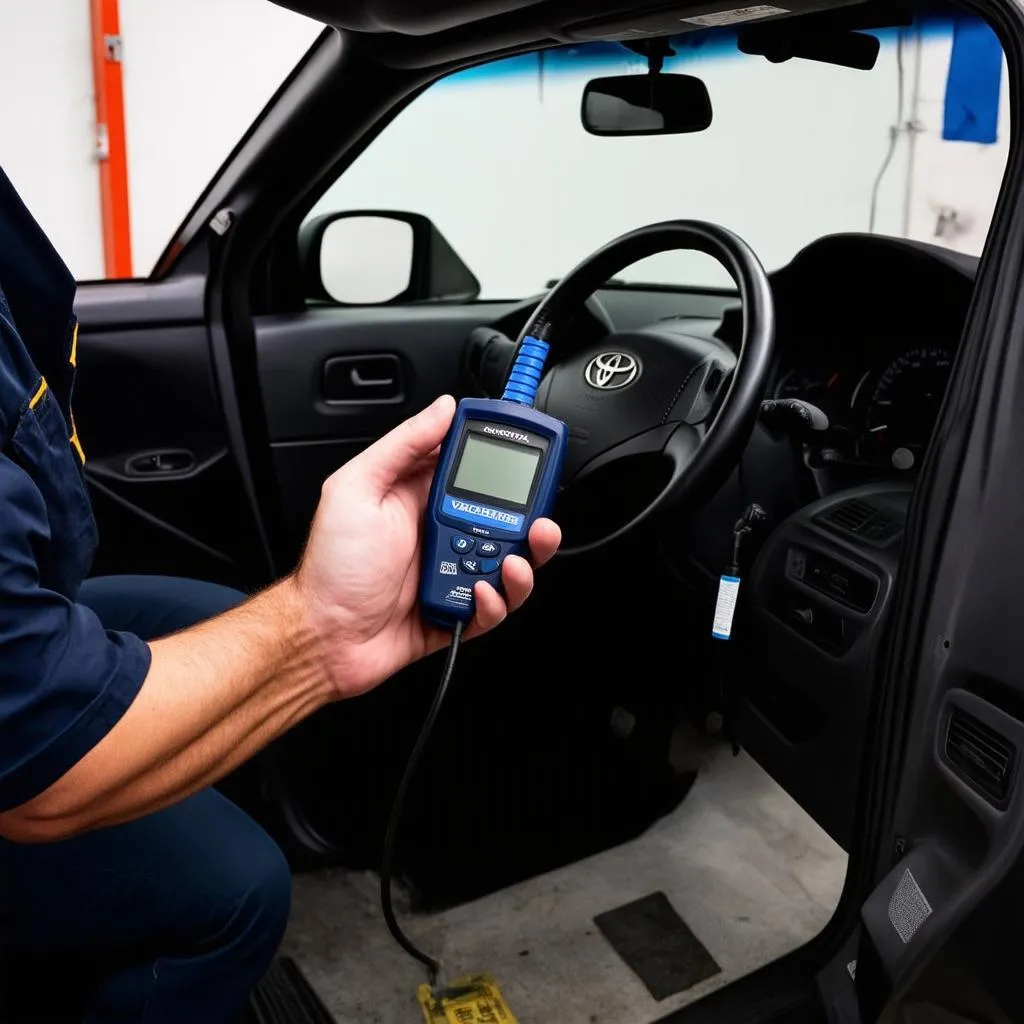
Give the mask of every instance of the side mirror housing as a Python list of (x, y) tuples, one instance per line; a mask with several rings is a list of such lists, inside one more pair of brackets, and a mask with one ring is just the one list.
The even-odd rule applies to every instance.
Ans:
[(434, 301), (468, 302), (479, 296), (480, 283), (429, 219), (419, 214), (395, 211), (363, 210), (326, 213), (307, 222), (299, 230), (298, 251), (306, 298), (330, 303), (355, 306)]

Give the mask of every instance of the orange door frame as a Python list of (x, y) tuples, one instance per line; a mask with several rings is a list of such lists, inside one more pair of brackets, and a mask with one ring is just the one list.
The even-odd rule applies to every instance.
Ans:
[(108, 278), (132, 277), (131, 235), (122, 69), (122, 52), (118, 0), (90, 0), (97, 149), (105, 271)]

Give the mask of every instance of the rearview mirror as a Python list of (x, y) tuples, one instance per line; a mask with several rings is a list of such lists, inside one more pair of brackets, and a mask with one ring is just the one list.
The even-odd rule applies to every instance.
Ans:
[(584, 91), (581, 112), (583, 127), (591, 134), (601, 136), (625, 136), (693, 133), (707, 129), (712, 124), (712, 108), (707, 88), (701, 79), (686, 75), (658, 73), (648, 73), (598, 78), (590, 81)]

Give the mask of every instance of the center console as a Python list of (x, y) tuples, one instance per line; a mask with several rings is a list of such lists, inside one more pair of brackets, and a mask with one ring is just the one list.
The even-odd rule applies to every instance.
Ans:
[(804, 507), (781, 524), (764, 545), (751, 572), (741, 621), (742, 637), (729, 685), (735, 731), (744, 748), (844, 847), (849, 845), (864, 735), (876, 664), (888, 617), (912, 487), (909, 483), (884, 483), (844, 491)]

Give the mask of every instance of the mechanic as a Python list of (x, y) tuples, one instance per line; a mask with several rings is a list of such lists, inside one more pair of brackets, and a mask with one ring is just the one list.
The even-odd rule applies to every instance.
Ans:
[[(250, 599), (223, 586), (159, 577), (106, 577), (86, 581), (97, 538), (83, 477), (84, 456), (70, 407), (77, 354), (77, 325), (72, 312), (75, 281), (0, 170), (0, 959), (13, 949), (89, 966), (94, 973), (86, 1021), (235, 1022), (281, 941), (290, 909), (290, 872), (282, 853), (257, 825), (210, 786), (302, 719), (330, 702), (367, 692), (410, 662), (445, 645), (446, 635), (422, 626), (416, 603), (420, 531), (438, 446), (453, 419), (454, 401), (446, 395), (346, 464), (326, 482), (304, 556), (296, 572)], [(534, 578), (527, 560), (508, 557), (502, 570), (507, 602), (484, 581), (476, 584), (477, 616), (467, 636), (490, 629), (528, 597)], [(561, 537), (554, 523), (539, 519), (529, 537), (536, 565), (553, 556)], [(359, 779), (329, 779), (324, 785), (359, 786)]]

